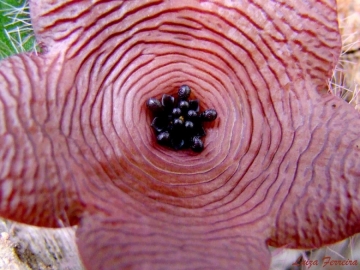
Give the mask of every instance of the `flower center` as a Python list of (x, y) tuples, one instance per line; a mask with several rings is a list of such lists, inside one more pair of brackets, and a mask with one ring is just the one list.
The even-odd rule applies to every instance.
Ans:
[(207, 135), (203, 127), (203, 122), (209, 122), (215, 120), (217, 116), (216, 110), (210, 108), (200, 113), (199, 100), (195, 99), (189, 99), (191, 92), (189, 85), (183, 85), (179, 87), (177, 98), (167, 94), (163, 94), (161, 102), (155, 98), (150, 98), (147, 102), (148, 109), (152, 112), (154, 117), (152, 121), (151, 125), (154, 130), (156, 135), (156, 139), (159, 144), (164, 145), (176, 150), (191, 148), (194, 152), (202, 152), (204, 145), (201, 138)]

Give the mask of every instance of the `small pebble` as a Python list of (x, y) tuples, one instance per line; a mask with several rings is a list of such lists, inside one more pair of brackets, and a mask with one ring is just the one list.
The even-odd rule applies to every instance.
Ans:
[(190, 96), (191, 90), (189, 86), (187, 85), (184, 85), (180, 86), (180, 87), (178, 91), (178, 95), (179, 99), (186, 99)]
[(217, 114), (216, 110), (212, 109), (208, 109), (204, 111), (201, 115), (202, 119), (205, 121), (212, 121), (216, 119), (217, 118)]
[(146, 104), (149, 109), (153, 112), (160, 112), (162, 110), (162, 106), (159, 100), (155, 98), (150, 98), (147, 102)]
[(164, 94), (162, 97), (162, 103), (161, 101), (162, 106), (166, 109), (172, 109), (174, 105), (175, 99), (174, 97), (170, 95)]
[(168, 142), (170, 138), (170, 136), (169, 132), (166, 131), (161, 133), (157, 136), (157, 141), (162, 144), (164, 144)]
[(204, 147), (203, 143), (199, 137), (194, 137), (192, 141), (192, 145), (191, 146), (192, 150), (196, 152), (200, 152), (202, 151)]
[(184, 112), (188, 110), (189, 108), (189, 103), (187, 101), (181, 100), (183, 101), (180, 101), (179, 105), (180, 109)]

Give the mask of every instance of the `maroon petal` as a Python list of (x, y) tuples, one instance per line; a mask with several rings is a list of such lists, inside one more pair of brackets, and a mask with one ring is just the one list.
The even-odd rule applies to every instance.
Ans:
[(145, 216), (138, 216), (130, 214), (125, 214), (122, 210), (118, 210), (116, 214), (112, 216), (95, 215), (83, 219), (81, 225), (77, 231), (77, 243), (86, 269), (170, 269), (241, 269), (245, 270), (260, 269), (267, 269), (270, 262), (270, 253), (262, 238), (249, 234), (245, 234), (245, 231), (231, 229), (216, 231), (210, 224), (193, 227), (184, 226), (173, 216), (174, 220), (161, 221)]
[(76, 172), (82, 166), (74, 161), (69, 152), (72, 143), (66, 137), (61, 128), (68, 125), (61, 122), (65, 119), (63, 109), (60, 105), (62, 98), (57, 98), (56, 89), (57, 70), (60, 66), (55, 60), (29, 55), (18, 55), (0, 63), (0, 113), (1, 117), (0, 126), (0, 173), (1, 195), (0, 213), (4, 217), (36, 225), (57, 227), (77, 223), (82, 206), (78, 200), (80, 183), (75, 184), (73, 180), (81, 176)]
[(283, 184), (281, 188), (286, 195), (278, 205), (279, 211), (276, 217), (276, 229), (272, 235), (271, 244), (281, 246), (285, 244), (289, 247), (313, 248), (336, 242), (359, 232), (360, 210), (360, 129), (360, 118), (355, 109), (332, 95), (318, 100), (317, 104), (312, 104), (313, 110), (312, 117), (297, 128), (290, 151), (286, 154), (279, 168), (279, 179)]
[[(31, 10), (37, 37), (44, 46), (44, 54), (39, 57), (22, 55), (11, 58), (1, 64), (0, 85), (4, 90), (0, 92), (1, 197), (0, 214), (9, 218), (38, 225), (55, 226), (60, 223), (75, 224), (80, 218), (79, 249), (89, 268), (132, 266), (142, 260), (148, 267), (181, 268), (213, 265), (226, 269), (243, 265), (249, 269), (266, 268), (270, 259), (265, 244), (313, 247), (334, 241), (358, 231), (359, 213), (358, 204), (359, 156), (359, 117), (350, 106), (327, 94), (322, 93), (340, 52), (340, 40), (337, 27), (335, 1), (177, 1), (31, 1)], [(179, 85), (188, 84), (193, 89), (191, 99), (199, 99), (201, 108), (214, 108), (218, 114), (216, 121), (209, 123), (202, 153), (182, 151), (173, 152), (155, 142), (145, 101), (152, 97), (161, 98), (162, 94), (176, 94)], [(207, 247), (210, 251), (210, 257), (203, 252)]]

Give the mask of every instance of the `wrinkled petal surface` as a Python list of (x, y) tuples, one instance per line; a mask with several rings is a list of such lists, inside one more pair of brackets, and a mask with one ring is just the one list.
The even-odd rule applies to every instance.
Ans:
[[(315, 247), (342, 239), (359, 231), (359, 149), (360, 143), (359, 116), (350, 105), (324, 92), (329, 77), (338, 59), (341, 46), (337, 23), (335, 1), (153, 1), (30, 1), (35, 32), (45, 52), (40, 56), (28, 55), (15, 56), (1, 63), (0, 76), (0, 131), (1, 183), (0, 212), (2, 216), (28, 223), (46, 226), (57, 226), (80, 223), (77, 242), (85, 264), (90, 269), (143, 268), (235, 268), (242, 264), (243, 269), (264, 268), (270, 264), (266, 243), (296, 247)], [(199, 154), (188, 151), (174, 152), (156, 144), (150, 127), (151, 119), (144, 103), (151, 97), (160, 97), (162, 93), (174, 94), (180, 84), (188, 84), (204, 108), (216, 108), (218, 119), (208, 125), (204, 151)]]

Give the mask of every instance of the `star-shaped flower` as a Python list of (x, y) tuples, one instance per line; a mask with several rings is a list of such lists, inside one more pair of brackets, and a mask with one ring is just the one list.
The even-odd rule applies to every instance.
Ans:
[[(360, 207), (359, 197), (360, 159), (360, 117), (350, 105), (323, 91), (340, 52), (335, 1), (191, 1), (84, 1), (30, 1), (33, 24), (37, 38), (44, 48), (41, 55), (21, 54), (0, 63), (0, 212), (3, 217), (40, 226), (57, 226), (78, 224), (77, 244), (84, 263), (88, 269), (267, 269), (271, 258), (266, 245), (311, 248), (334, 242), (359, 231)], [(146, 107), (146, 101), (163, 93), (173, 94), (182, 83), (192, 88), (206, 108), (215, 108), (219, 116), (207, 133), (202, 152), (172, 151), (156, 143), (150, 126), (151, 118)]]

